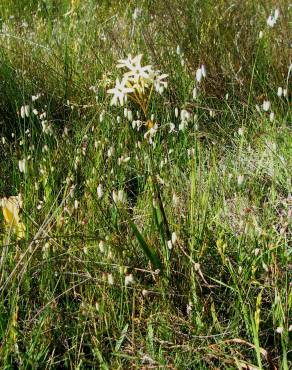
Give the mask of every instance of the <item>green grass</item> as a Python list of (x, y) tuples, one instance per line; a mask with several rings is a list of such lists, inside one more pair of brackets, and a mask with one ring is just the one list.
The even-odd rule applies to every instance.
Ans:
[[(18, 240), (0, 213), (0, 366), (4, 369), (151, 369), (289, 369), (291, 365), (291, 274), (292, 162), (291, 109), (291, 53), (289, 35), (292, 8), (288, 1), (279, 1), (280, 17), (272, 29), (265, 22), (276, 6), (271, 2), (245, 2), (176, 0), (142, 1), (61, 1), (2, 0), (0, 6), (0, 198), (21, 194), (24, 201), (20, 216), (26, 228), (26, 238)], [(123, 107), (110, 107), (110, 98), (106, 92), (121, 73), (116, 67), (117, 60), (130, 54), (143, 53), (144, 62), (168, 74), (168, 87), (162, 96), (153, 94), (147, 119), (152, 115), (159, 128), (152, 146), (144, 138), (145, 126), (138, 132), (125, 117)], [(199, 84), (200, 92), (196, 101), (192, 97), (196, 71), (202, 63), (206, 65), (208, 76)], [(175, 108), (188, 110), (192, 118), (185, 130), (179, 130), (180, 116), (176, 117)], [(20, 117), (21, 106), (30, 105), (30, 116)], [(19, 160), (26, 158), (26, 173), (19, 172)], [(288, 90), (287, 96), (277, 97), (277, 90), (280, 86)], [(265, 99), (272, 103), (268, 113), (261, 108)], [(135, 118), (137, 108), (133, 102), (127, 102)], [(169, 242), (174, 232), (178, 238), (170, 250)], [(120, 190), (126, 197), (121, 203), (115, 199)], [(141, 10), (136, 20), (132, 16), (137, 7)], [(175, 123), (175, 131), (171, 133), (169, 122)], [(42, 94), (33, 102), (32, 95)], [(101, 185), (102, 197), (96, 190)]]

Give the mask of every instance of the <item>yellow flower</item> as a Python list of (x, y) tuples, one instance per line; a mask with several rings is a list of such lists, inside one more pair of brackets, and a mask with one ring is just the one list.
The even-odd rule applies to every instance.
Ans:
[(25, 225), (21, 222), (19, 214), (19, 211), (22, 206), (22, 201), (20, 193), (18, 196), (11, 196), (8, 198), (5, 197), (1, 199), (1, 203), (4, 219), (10, 229), (12, 229), (15, 233), (17, 237), (17, 239), (21, 239), (25, 237)]
[(148, 128), (149, 129), (153, 128), (154, 124), (152, 120), (147, 120), (146, 124)]

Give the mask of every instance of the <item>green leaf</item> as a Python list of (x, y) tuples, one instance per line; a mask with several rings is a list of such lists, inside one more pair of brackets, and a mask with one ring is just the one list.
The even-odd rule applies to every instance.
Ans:
[(145, 239), (136, 226), (132, 221), (130, 221), (130, 225), (139, 243), (145, 254), (151, 262), (154, 268), (159, 270), (162, 271), (162, 264), (158, 255), (147, 243)]
[(115, 352), (118, 352), (119, 351), (124, 340), (126, 336), (128, 330), (128, 326), (130, 325), (126, 324), (121, 333), (121, 335), (119, 339), (117, 341), (115, 348)]

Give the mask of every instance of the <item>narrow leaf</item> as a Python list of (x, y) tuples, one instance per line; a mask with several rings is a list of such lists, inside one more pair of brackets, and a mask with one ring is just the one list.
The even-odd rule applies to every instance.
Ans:
[(158, 255), (147, 243), (145, 239), (136, 226), (131, 220), (130, 223), (130, 224), (133, 231), (139, 243), (145, 254), (151, 262), (154, 268), (162, 271), (162, 264)]

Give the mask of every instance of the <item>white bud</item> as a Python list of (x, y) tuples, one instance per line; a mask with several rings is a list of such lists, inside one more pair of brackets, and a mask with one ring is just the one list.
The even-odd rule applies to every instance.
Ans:
[(172, 245), (175, 245), (177, 240), (177, 236), (175, 232), (172, 232), (172, 238), (171, 239)]
[(128, 110), (127, 115), (128, 120), (131, 122), (133, 119), (133, 115), (131, 110)]
[(200, 67), (198, 70), (197, 68), (196, 74), (196, 78), (197, 82), (201, 82), (201, 81), (203, 77), (202, 70)]
[(125, 284), (126, 286), (134, 283), (134, 279), (132, 274), (128, 274), (130, 275), (126, 275), (125, 278)]
[(101, 253), (104, 253), (104, 249), (105, 251), (104, 246), (104, 242), (105, 241), (101, 240), (98, 245), (99, 249)]
[(277, 326), (276, 331), (278, 334), (282, 334), (284, 330), (284, 328), (282, 327), (278, 327)]
[(118, 202), (123, 203), (126, 201), (126, 195), (124, 191), (123, 190), (119, 190), (118, 193)]
[(26, 160), (25, 158), (21, 160), (20, 159), (18, 163), (19, 167), (19, 171), (22, 173), (25, 173), (26, 171)]
[(118, 203), (118, 196), (115, 190), (112, 192), (112, 196), (114, 203)]
[(258, 256), (260, 252), (260, 249), (258, 248), (257, 247), (254, 251), (255, 256)]
[(24, 120), (25, 116), (25, 108), (23, 105), (20, 110), (21, 119), (22, 117)]
[(279, 17), (280, 13), (280, 12), (278, 8), (276, 8), (274, 12), (274, 17), (276, 21)]
[(100, 123), (103, 122), (105, 113), (103, 110), (100, 114), (99, 119)]
[(271, 105), (270, 101), (264, 101), (262, 107), (265, 112), (269, 111), (269, 110), (271, 106)]
[(237, 181), (237, 182), (240, 187), (243, 183), (244, 181), (244, 176), (243, 175), (239, 175)]
[(99, 199), (102, 198), (103, 194), (102, 186), (100, 183), (97, 188), (97, 194)]
[(196, 100), (198, 96), (198, 90), (195, 86), (192, 93), (193, 100)]
[(108, 274), (107, 278), (108, 282), (109, 285), (113, 285), (114, 284), (114, 280), (112, 274)]
[(169, 133), (172, 133), (175, 129), (175, 124), (171, 122), (169, 124), (170, 130), (169, 128)]

